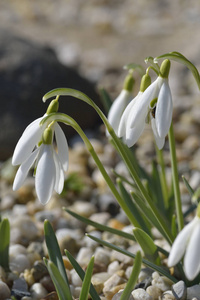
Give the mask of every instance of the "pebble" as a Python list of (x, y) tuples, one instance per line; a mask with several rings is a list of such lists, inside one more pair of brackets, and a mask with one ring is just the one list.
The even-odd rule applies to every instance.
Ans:
[(19, 254), (17, 255), (11, 260), (9, 265), (12, 272), (16, 272), (20, 274), (22, 272), (26, 269), (29, 269), (31, 266), (29, 261), (26, 255), (22, 254)]
[(131, 293), (134, 299), (135, 300), (153, 300), (153, 298), (143, 289), (140, 288), (136, 289)]
[[(33, 222), (29, 216), (24, 215), (20, 215), (20, 216), (15, 217), (13, 221), (11, 223), (11, 228), (16, 228), (20, 231), (21, 235), (21, 237), (26, 239), (27, 241), (31, 241), (35, 239), (38, 235), (38, 229), (36, 226), (35, 222)], [(11, 232), (12, 234), (12, 229)]]
[(188, 287), (187, 290), (187, 300), (191, 300), (196, 297), (198, 299), (196, 300), (200, 300), (200, 285), (196, 284), (198, 285), (191, 286), (193, 287)]
[(108, 274), (112, 275), (117, 272), (117, 271), (121, 269), (121, 266), (117, 260), (112, 262), (108, 265), (107, 270)]
[(180, 281), (176, 283), (177, 284), (172, 285), (172, 292), (176, 299), (181, 300), (186, 300), (187, 294), (187, 289), (185, 284), (184, 281)]
[(88, 265), (88, 264), (90, 260), (93, 255), (93, 253), (92, 249), (91, 249), (87, 247), (81, 247), (79, 251), (76, 258), (77, 262), (82, 266), (84, 266)]
[(6, 283), (0, 280), (0, 290), (1, 300), (5, 300), (9, 298), (10, 298), (11, 293), (9, 288)]
[(69, 210), (71, 210), (78, 214), (87, 218), (88, 218), (93, 214), (96, 212), (96, 208), (95, 205), (89, 202), (85, 202), (77, 200), (76, 201), (73, 205), (69, 207)]
[(30, 289), (31, 295), (34, 300), (40, 300), (48, 294), (47, 290), (43, 287), (41, 283), (34, 283), (31, 287)]
[(114, 293), (113, 289), (122, 284), (126, 283), (126, 280), (120, 276), (116, 274), (113, 274), (108, 280), (104, 282), (104, 286), (103, 291), (106, 297), (110, 296), (111, 295), (113, 296), (114, 295), (113, 291)]
[(161, 300), (175, 300), (177, 299), (173, 296), (172, 291), (165, 291), (167, 292), (163, 293)]
[(160, 296), (161, 298), (162, 292), (158, 287), (154, 286), (148, 286), (146, 290), (147, 293), (151, 296), (153, 300), (155, 300), (159, 299)]
[[(120, 300), (121, 296), (123, 292), (123, 291), (124, 290), (120, 291), (113, 296), (112, 299), (113, 300)], [(130, 297), (127, 299), (125, 300), (134, 300), (133, 296), (131, 294)]]
[(71, 277), (71, 281), (72, 283), (75, 287), (80, 286), (82, 286), (82, 281), (77, 273), (73, 268), (70, 272)]
[(152, 285), (157, 287), (162, 291), (164, 292), (165, 291), (169, 290), (171, 288), (172, 282), (170, 280), (163, 276), (161, 276), (156, 272), (155, 271), (152, 275)]
[(96, 261), (100, 263), (104, 263), (102, 264), (108, 265), (110, 261), (110, 251), (102, 247), (97, 247), (94, 253), (95, 258), (95, 262)]
[(104, 285), (105, 281), (109, 279), (110, 277), (110, 275), (106, 272), (102, 272), (94, 274), (93, 273), (91, 280), (91, 281), (95, 288), (98, 294), (100, 294), (102, 292)]

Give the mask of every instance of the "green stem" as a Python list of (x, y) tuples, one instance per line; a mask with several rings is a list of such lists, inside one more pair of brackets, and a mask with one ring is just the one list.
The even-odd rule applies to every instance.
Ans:
[(165, 166), (163, 154), (163, 149), (159, 150), (157, 146), (156, 147), (156, 151), (158, 159), (159, 165), (160, 163), (161, 171), (161, 183), (162, 193), (163, 195), (165, 208), (168, 209), (169, 205), (168, 200), (169, 200), (168, 193), (168, 188), (166, 179)]
[(173, 123), (171, 123), (171, 124), (168, 135), (169, 139), (170, 150), (171, 160), (172, 172), (173, 182), (175, 201), (176, 211), (177, 215), (178, 227), (179, 231), (181, 231), (184, 225), (183, 213), (182, 212), (181, 198), (180, 194), (179, 183), (178, 172), (176, 155), (175, 144), (175, 140), (173, 127)]
[(139, 177), (130, 161), (130, 160), (123, 146), (123, 145), (119, 139), (116, 135), (113, 129), (111, 127), (107, 129), (109, 133), (113, 139), (117, 149), (122, 157), (127, 166), (128, 169), (135, 182), (144, 198), (147, 202), (152, 212), (165, 233), (165, 237), (171, 245), (173, 241), (173, 237), (170, 231), (164, 221), (157, 208), (150, 197), (147, 191), (143, 185)]

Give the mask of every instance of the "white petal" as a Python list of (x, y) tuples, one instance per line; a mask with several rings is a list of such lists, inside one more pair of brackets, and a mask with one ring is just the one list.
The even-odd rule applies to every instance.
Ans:
[(179, 233), (172, 246), (168, 260), (168, 266), (170, 267), (176, 265), (180, 260), (184, 254), (187, 245), (191, 235), (191, 233), (195, 225), (194, 218), (193, 221), (186, 225), (180, 233)]
[(158, 96), (158, 100), (157, 102), (155, 116), (156, 122), (156, 126), (158, 131), (158, 135), (163, 138), (166, 136), (169, 130), (171, 124), (172, 116), (172, 112), (173, 108), (171, 92), (168, 84), (167, 80), (165, 80), (162, 85)]
[(64, 185), (64, 171), (58, 157), (57, 153), (54, 150), (54, 158), (56, 170), (56, 179), (54, 188), (57, 193), (60, 194), (62, 192)]
[(132, 128), (127, 128), (126, 133), (125, 139), (125, 143), (126, 143), (128, 147), (132, 147), (137, 141), (141, 135), (145, 127), (145, 119), (140, 119), (136, 126)]
[(38, 162), (37, 168), (36, 171), (35, 182), (36, 192), (39, 200), (43, 205), (47, 203), (50, 199), (52, 195), (55, 184), (56, 171), (55, 164), (53, 157), (53, 149), (52, 145), (48, 145), (44, 144), (45, 145), (42, 145), (40, 150), (42, 154)]
[(119, 95), (115, 100), (112, 105), (108, 114), (108, 120), (111, 125), (116, 133), (116, 134), (118, 133), (118, 129), (121, 117), (130, 100), (132, 99), (132, 93), (128, 92), (128, 91), (123, 89)]
[(139, 92), (137, 96), (127, 105), (124, 111), (120, 120), (120, 122), (118, 128), (118, 136), (121, 137), (125, 135), (126, 131), (128, 117), (131, 112), (132, 112), (132, 108), (133, 110), (136, 103), (143, 93), (141, 92)]
[(63, 167), (64, 171), (67, 171), (68, 167), (68, 160), (69, 162), (68, 155), (68, 144), (64, 133), (60, 126), (56, 123), (55, 126), (55, 134), (56, 140), (58, 151), (58, 156), (61, 163)]
[(18, 142), (15, 148), (12, 160), (12, 165), (17, 165), (21, 164), (26, 161), (26, 160), (30, 155), (34, 148), (41, 139), (44, 128), (44, 127), (39, 126), (39, 124), (43, 117), (37, 119), (28, 126), (25, 130)]
[(140, 98), (139, 101), (137, 101), (134, 107), (129, 115), (129, 118), (127, 126), (134, 127), (138, 121), (138, 118), (142, 117), (143, 118), (144, 113), (145, 115), (146, 116), (150, 102), (155, 98), (157, 97), (158, 93), (158, 82), (159, 76), (158, 79), (153, 82), (144, 92)]
[(39, 150), (39, 148), (35, 150), (30, 156), (19, 168), (16, 174), (13, 185), (13, 189), (14, 191), (19, 189), (22, 185), (27, 176), (29, 170), (32, 166), (35, 160)]
[(151, 124), (154, 135), (156, 142), (157, 146), (159, 150), (163, 148), (165, 142), (165, 138), (166, 137), (162, 138), (159, 136), (157, 131), (155, 119), (152, 117), (151, 120)]
[(199, 218), (198, 223), (195, 227), (190, 239), (186, 252), (184, 259), (184, 268), (186, 276), (189, 280), (192, 280), (199, 274), (200, 270), (200, 220)]

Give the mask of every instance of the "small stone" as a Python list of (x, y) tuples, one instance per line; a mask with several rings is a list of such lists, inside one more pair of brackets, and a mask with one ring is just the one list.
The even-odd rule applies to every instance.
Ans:
[(172, 285), (172, 292), (176, 299), (181, 300), (185, 300), (187, 296), (187, 289), (185, 284), (184, 281), (180, 281), (176, 283), (177, 284)]
[(109, 279), (108, 278), (111, 276), (106, 272), (102, 272), (94, 274), (93, 273), (91, 280), (91, 281), (95, 288), (98, 294), (100, 294), (102, 292), (104, 285), (105, 281)]
[(78, 263), (82, 266), (84, 266), (88, 265), (89, 262), (93, 254), (92, 250), (91, 249), (86, 247), (82, 247), (81, 249), (80, 247), (79, 253), (78, 251), (77, 257), (76, 259)]
[(196, 300), (200, 300), (200, 285), (196, 284), (198, 285), (195, 285), (191, 287), (187, 288), (187, 300), (191, 300), (196, 297), (198, 299)]
[(37, 237), (38, 233), (38, 229), (35, 224), (35, 222), (33, 222), (29, 216), (23, 215), (25, 216), (21, 215), (15, 218), (11, 225), (12, 228), (18, 228), (21, 234), (21, 237), (26, 239), (27, 241), (31, 241), (35, 239)]
[(36, 261), (31, 269), (31, 273), (35, 281), (39, 281), (43, 276), (48, 275), (48, 271), (46, 266), (44, 262), (42, 260), (40, 261)]
[(107, 270), (108, 274), (113, 275), (115, 273), (119, 270), (120, 270), (120, 265), (118, 261), (114, 261), (112, 262), (111, 262), (108, 266)]
[(79, 298), (81, 291), (81, 286), (76, 286), (74, 289), (73, 295), (75, 299), (79, 299)]
[(161, 299), (164, 300), (176, 300), (176, 299), (173, 295), (171, 290), (164, 292)]
[(57, 292), (54, 291), (50, 293), (41, 299), (42, 300), (59, 300), (57, 293)]
[(154, 300), (159, 299), (160, 296), (161, 298), (162, 292), (158, 287), (154, 286), (148, 286), (146, 290), (147, 293), (151, 296), (152, 296), (152, 299)]
[(16, 297), (17, 298), (21, 298), (26, 296), (29, 297), (31, 296), (30, 292), (28, 292), (28, 287), (27, 283), (24, 278), (19, 278), (15, 280), (14, 279), (12, 290), (12, 295)]
[(102, 247), (97, 247), (94, 253), (95, 259), (95, 261), (102, 263), (106, 265), (108, 265), (110, 261), (110, 251)]
[[(123, 292), (123, 291), (124, 290), (120, 291), (113, 296), (112, 299), (113, 300), (120, 300), (121, 296)], [(134, 300), (133, 296), (131, 294), (130, 297), (126, 300)]]
[[(97, 223), (99, 223), (103, 225), (107, 225), (107, 223), (110, 218), (110, 214), (106, 212), (103, 212), (99, 213), (95, 213), (91, 215), (89, 219), (92, 221), (93, 221)], [(91, 232), (92, 231), (96, 229), (93, 226), (89, 225), (86, 228), (87, 232)]]
[(170, 280), (163, 276), (161, 276), (156, 272), (155, 271), (152, 275), (152, 285), (157, 287), (164, 292), (165, 291), (170, 290), (172, 283)]
[(34, 300), (39, 300), (46, 296), (48, 294), (47, 290), (43, 287), (41, 283), (34, 283), (31, 287), (30, 289), (31, 295)]
[(40, 282), (45, 289), (49, 292), (55, 291), (55, 287), (51, 278), (49, 275), (45, 275), (47, 276), (42, 277), (40, 281)]
[(126, 255), (114, 250), (111, 251), (111, 255), (110, 259), (111, 261), (118, 260), (119, 262), (123, 262), (125, 264), (131, 264), (129, 265), (133, 264), (133, 259), (130, 257), (129, 257)]
[(11, 293), (9, 287), (8, 288), (7, 284), (0, 280), (0, 290), (1, 300), (5, 300), (9, 298), (10, 298)]
[(82, 286), (82, 281), (77, 273), (73, 268), (70, 272), (71, 277), (71, 281), (72, 283), (75, 287), (78, 286)]
[(153, 300), (153, 298), (143, 289), (140, 288), (136, 289), (131, 293), (134, 299), (135, 300)]
[(26, 255), (22, 254), (18, 254), (17, 256), (13, 258), (10, 262), (10, 268), (12, 272), (15, 272), (20, 273), (24, 271), (25, 269), (29, 269), (30, 267), (30, 263)]
[(116, 289), (114, 293), (114, 289), (115, 287), (120, 285), (126, 283), (126, 280), (120, 276), (116, 274), (113, 274), (106, 282), (105, 280), (103, 291), (106, 297), (108, 297), (109, 295), (109, 297), (114, 295), (116, 291)]
[(78, 201), (78, 199), (73, 205), (69, 207), (69, 210), (71, 210), (78, 214), (87, 218), (88, 218), (93, 214), (96, 212), (96, 208), (95, 205), (89, 202)]
[(115, 229), (122, 230), (124, 228), (125, 224), (122, 223), (116, 219), (111, 219), (110, 221), (109, 219), (108, 226), (114, 228)]

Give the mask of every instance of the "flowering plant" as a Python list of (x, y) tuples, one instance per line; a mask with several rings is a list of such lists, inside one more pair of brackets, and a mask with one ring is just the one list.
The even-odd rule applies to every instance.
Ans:
[[(28, 171), (35, 161), (36, 192), (41, 203), (45, 204), (50, 200), (53, 190), (59, 193), (62, 191), (64, 183), (64, 174), (67, 170), (68, 162), (68, 148), (66, 139), (57, 122), (63, 123), (74, 128), (82, 139), (113, 194), (134, 228), (132, 235), (94, 222), (65, 209), (69, 214), (82, 221), (95, 227), (138, 242), (145, 255), (142, 259), (140, 253), (131, 253), (114, 245), (89, 235), (89, 237), (105, 246), (135, 258), (135, 263), (131, 277), (120, 299), (124, 299), (129, 296), (136, 282), (141, 263), (167, 277), (173, 282), (177, 281), (176, 272), (169, 272), (159, 254), (169, 257), (168, 264), (170, 268), (175, 265), (179, 272), (179, 276), (189, 285), (198, 278), (200, 270), (200, 256), (198, 251), (200, 244), (200, 217), (198, 200), (195, 204), (197, 215), (189, 224), (184, 227), (186, 220), (183, 215), (176, 156), (172, 117), (173, 110), (172, 97), (168, 81), (171, 61), (176, 61), (185, 65), (190, 69), (200, 89), (200, 76), (194, 65), (181, 54), (177, 52), (172, 52), (160, 56), (154, 59), (150, 57), (146, 59), (146, 63), (151, 63), (142, 77), (139, 93), (134, 97), (132, 96), (133, 80), (133, 72), (139, 65), (131, 64), (126, 66), (129, 72), (122, 91), (110, 109), (108, 119), (95, 103), (86, 95), (79, 91), (67, 88), (57, 88), (44, 95), (43, 101), (53, 97), (57, 97), (50, 104), (46, 114), (29, 125), (24, 132), (16, 147), (13, 157), (13, 164), (21, 164), (16, 176), (13, 186), (14, 190), (20, 187), (27, 175)], [(94, 108), (105, 125), (108, 137), (122, 158), (130, 174), (131, 179), (124, 178), (118, 173), (116, 183), (112, 181), (95, 151), (91, 143), (75, 120), (63, 113), (58, 113), (58, 98), (63, 95), (70, 95), (83, 101)], [(151, 123), (156, 145), (157, 157), (161, 168), (154, 164), (151, 175), (141, 168), (130, 147), (134, 145), (142, 134), (146, 123)], [(56, 286), (60, 300), (71, 293), (68, 288), (67, 294), (61, 292), (68, 283), (60, 262), (60, 254), (56, 242), (51, 229), (46, 221), (45, 226), (45, 233), (47, 245), (49, 252), (50, 261), (45, 260), (46, 264)], [(89, 285), (93, 263), (93, 258), (89, 266), (89, 271), (85, 275), (76, 262), (67, 251), (68, 257), (79, 275), (84, 280), (83, 297), (87, 295), (89, 291), (94, 300), (97, 296)], [(171, 159), (172, 177), (172, 187), (166, 182), (165, 166), (162, 148), (164, 147), (166, 135), (168, 135)], [(170, 254), (164, 249), (155, 244), (152, 233), (152, 228), (156, 228), (172, 248)], [(159, 77), (151, 84), (150, 71), (154, 72)], [(58, 150), (54, 151), (53, 140), (54, 132)], [(188, 182), (184, 179), (187, 189), (192, 192)], [(183, 266), (180, 260), (186, 251)], [(125, 183), (131, 188), (130, 193), (125, 187)], [(157, 64), (160, 59), (164, 60), (161, 65)], [(172, 194), (168, 193), (171, 187)]]

